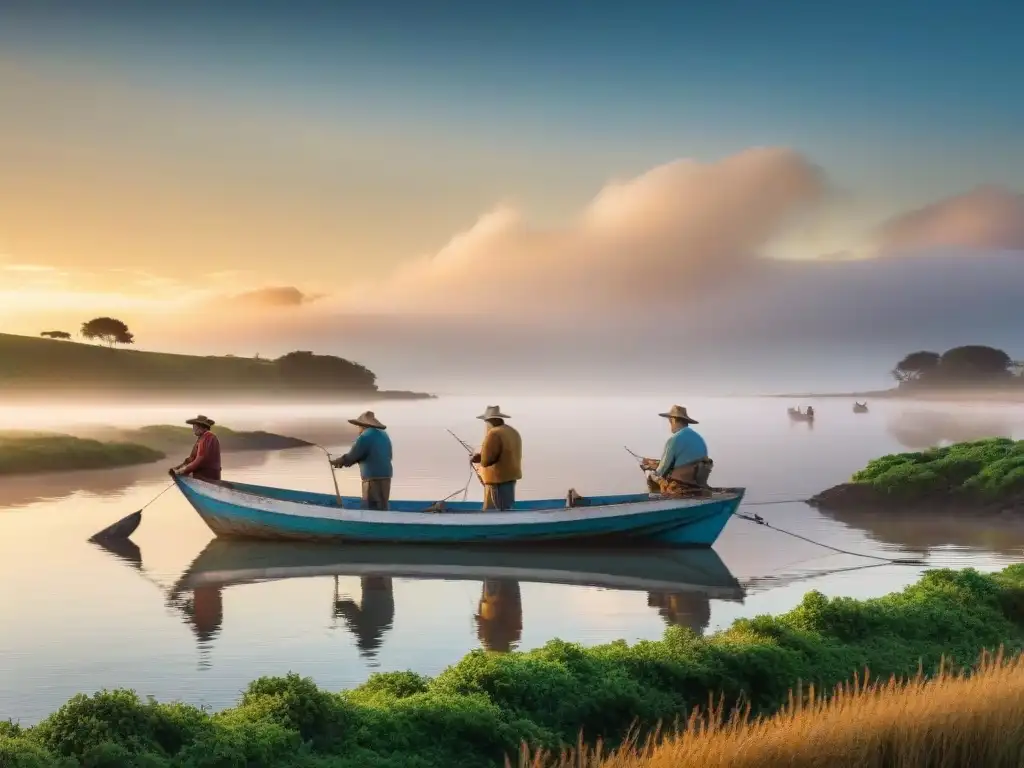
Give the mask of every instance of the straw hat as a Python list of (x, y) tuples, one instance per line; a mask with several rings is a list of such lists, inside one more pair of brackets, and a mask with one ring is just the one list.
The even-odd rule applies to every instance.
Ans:
[(502, 413), (500, 407), (501, 406), (493, 405), (487, 407), (484, 413), (476, 418), (483, 420), (500, 419), (507, 419), (511, 417)]
[(377, 419), (373, 411), (367, 411), (353, 419), (347, 420), (353, 425), (384, 430), (387, 427)]
[(678, 405), (673, 405), (668, 412), (660, 413), (659, 415), (666, 418), (681, 420), (682, 421), (689, 424), (698, 424), (699, 422), (689, 417), (686, 408)]
[(185, 423), (189, 425), (198, 425), (210, 429), (215, 423), (213, 420), (203, 415), (199, 415), (194, 418), (185, 421)]

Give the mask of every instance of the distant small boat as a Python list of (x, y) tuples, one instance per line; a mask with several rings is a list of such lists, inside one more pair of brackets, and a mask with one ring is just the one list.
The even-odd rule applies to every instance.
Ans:
[(796, 421), (813, 422), (815, 417), (814, 411), (802, 411), (800, 408), (787, 408), (790, 419)]
[(853, 413), (867, 413), (868, 411), (867, 403), (866, 402), (862, 404), (857, 402), (855, 402), (853, 406)]
[(614, 589), (646, 591), (700, 592), (713, 599), (741, 600), (746, 592), (714, 550), (610, 548), (605, 549), (554, 547), (534, 549), (461, 546), (457, 547), (427, 547), (396, 545), (328, 545), (296, 542), (238, 541), (216, 539), (210, 542), (176, 583), (175, 592), (203, 587), (235, 585), (287, 579), (332, 576), (415, 578), (457, 580), (511, 579), (529, 582), (577, 585)]
[(552, 542), (605, 545), (646, 544), (699, 547), (711, 547), (744, 498), (744, 488), (714, 489), (705, 497), (671, 498), (649, 493), (583, 498), (570, 508), (565, 499), (517, 501), (511, 511), (483, 511), (480, 502), (447, 502), (443, 511), (435, 511), (436, 502), (392, 500), (388, 511), (362, 510), (357, 497), (336, 497), (332, 495), (229, 482), (210, 482), (176, 475), (176, 485), (214, 533), (219, 537), (256, 539), (417, 544), (533, 544)]

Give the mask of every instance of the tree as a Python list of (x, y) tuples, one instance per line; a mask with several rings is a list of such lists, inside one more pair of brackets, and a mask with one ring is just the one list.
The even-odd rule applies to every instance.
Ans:
[(125, 323), (117, 319), (108, 317), (99, 317), (82, 324), (80, 332), (83, 337), (89, 340), (99, 340), (111, 347), (115, 344), (123, 344), (128, 345), (134, 343), (134, 337)]
[(376, 390), (376, 377), (373, 372), (361, 365), (339, 357), (324, 355), (316, 355), (309, 351), (294, 351), (276, 359), (273, 364), (278, 370), (281, 381), (287, 386), (302, 389), (327, 389), (369, 391)]
[(969, 345), (950, 349), (941, 356), (940, 367), (943, 380), (953, 382), (964, 382), (993, 381), (1007, 378), (1012, 375), (1011, 369), (1014, 361), (1005, 351), (987, 346)]
[(63, 340), (68, 340), (72, 338), (70, 333), (62, 331), (45, 331), (40, 334), (41, 337)]
[(901, 360), (892, 371), (892, 375), (900, 384), (919, 380), (923, 377), (933, 372), (939, 367), (942, 357), (939, 353), (928, 351), (917, 351), (908, 355)]

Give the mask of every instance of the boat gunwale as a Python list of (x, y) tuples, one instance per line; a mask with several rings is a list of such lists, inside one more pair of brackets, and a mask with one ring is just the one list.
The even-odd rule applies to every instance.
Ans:
[[(532, 509), (447, 511), (415, 510), (371, 510), (277, 498), (235, 486), (226, 481), (212, 482), (195, 478), (175, 477), (180, 490), (187, 488), (198, 496), (229, 504), (235, 503), (220, 497), (237, 495), (266, 503), (284, 506), (272, 512), (292, 517), (341, 520), (371, 524), (416, 524), (465, 526), (482, 523), (486, 525), (512, 525), (545, 521), (532, 518), (535, 514), (543, 518), (559, 513), (569, 517), (569, 521), (613, 517), (625, 517), (646, 512), (695, 509), (717, 503), (727, 503), (738, 500), (737, 507), (745, 494), (746, 488), (715, 488), (712, 497), (679, 498), (650, 494), (646, 501), (632, 501), (613, 504), (549, 507)], [(331, 515), (297, 513), (288, 507), (326, 512)], [(260, 505), (249, 506), (238, 504), (242, 509), (259, 509)], [(286, 491), (293, 489), (278, 489), (268, 486), (249, 486)], [(203, 486), (209, 486), (215, 493), (204, 492)], [(618, 511), (623, 508), (631, 510), (623, 514)]]

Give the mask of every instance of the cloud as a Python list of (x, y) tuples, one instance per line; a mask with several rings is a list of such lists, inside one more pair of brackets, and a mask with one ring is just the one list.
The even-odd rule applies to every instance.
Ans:
[(293, 286), (280, 286), (276, 287), (267, 287), (229, 296), (223, 301), (227, 304), (258, 309), (264, 308), (297, 307), (307, 305), (322, 298), (324, 294), (311, 294), (305, 293)]
[(711, 165), (683, 159), (656, 167), (634, 179), (609, 182), (575, 218), (562, 227), (532, 227), (520, 211), (504, 205), (481, 217), (472, 228), (452, 238), (437, 254), (406, 264), (386, 279), (358, 286), (340, 297), (339, 308), (404, 313), (445, 314), (457, 313), (546, 314), (584, 309), (651, 307), (735, 276), (751, 265), (765, 246), (795, 218), (824, 199), (826, 185), (821, 170), (794, 151), (777, 148), (750, 149)]
[(941, 200), (892, 218), (881, 226), (875, 236), (879, 255), (886, 255), (928, 252), (938, 250), (951, 250), (977, 252), (999, 250), (1024, 251), (1024, 196), (998, 186), (980, 186), (966, 193)]

